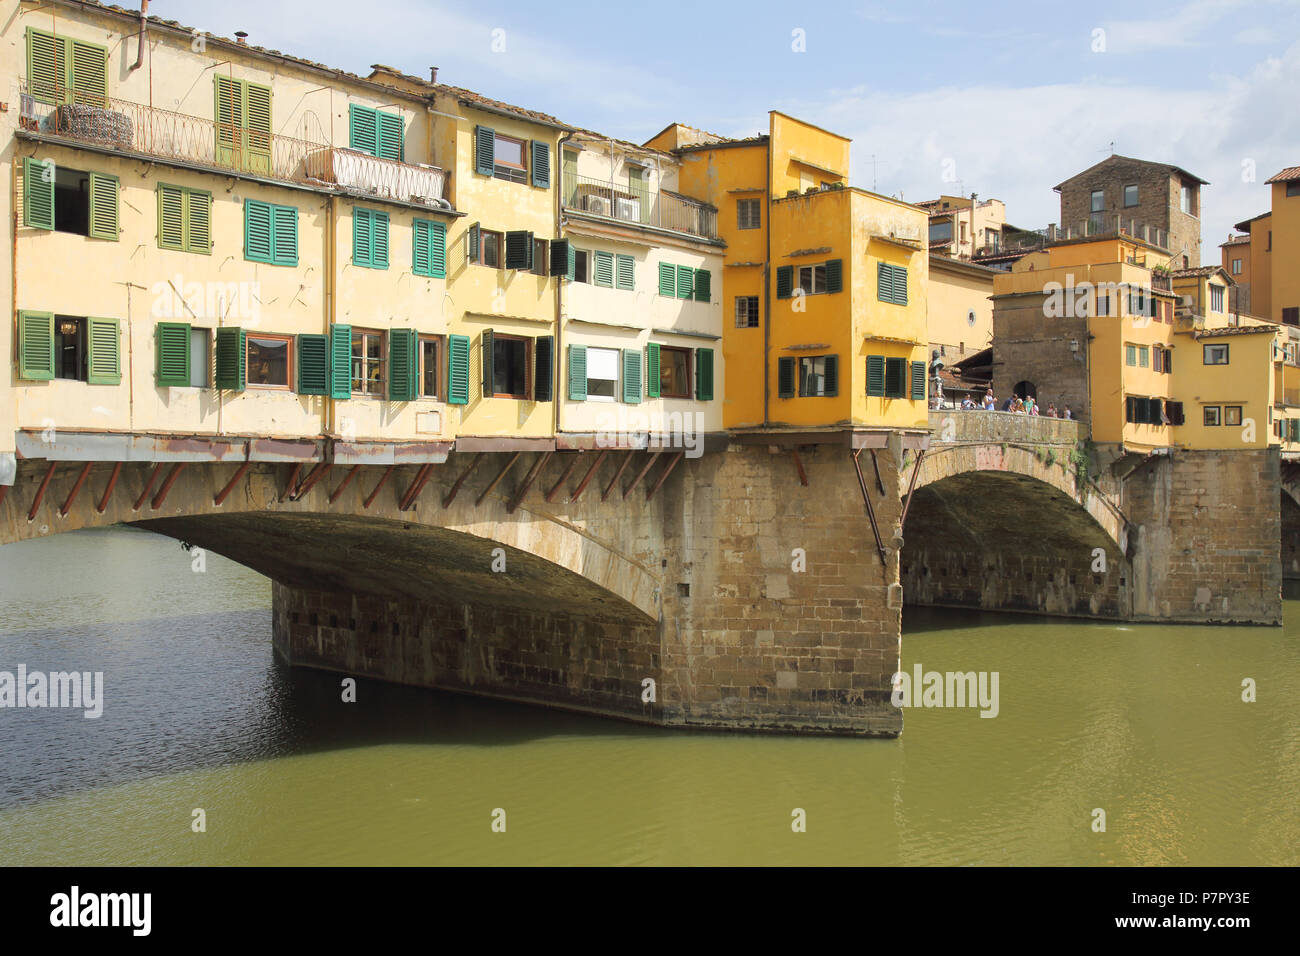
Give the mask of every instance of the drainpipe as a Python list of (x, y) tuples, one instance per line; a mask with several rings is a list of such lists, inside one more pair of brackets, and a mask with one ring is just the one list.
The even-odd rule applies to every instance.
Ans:
[[(563, 302), (563, 276), (552, 277), (555, 282), (555, 328), (553, 358), (554, 366), (552, 371), (553, 437), (558, 440), (560, 432), (560, 412), (562, 397), (560, 386), (560, 369), (564, 367), (562, 342)], [(556, 221), (555, 238), (562, 239), (563, 199), (565, 185), (563, 181), (564, 169), (563, 151), (565, 143), (575, 135), (571, 131), (566, 133), (560, 138), (557, 148), (557, 158), (560, 163), (555, 202), (556, 206)], [(549, 262), (546, 262), (547, 272), (551, 271)]]
[(766, 186), (764, 199), (767, 203), (766, 236), (766, 253), (763, 269), (764, 299), (764, 310), (767, 320), (764, 324), (763, 375), (764, 396), (763, 407), (763, 426), (767, 427), (770, 422), (769, 412), (770, 390), (770, 347), (772, 318), (771, 279), (772, 233), (772, 214), (774, 206), (771, 194), (772, 170), (772, 138), (769, 133), (769, 141), (766, 148)]
[[(335, 268), (336, 252), (335, 246), (336, 236), (336, 198), (333, 194), (326, 196), (326, 245), (323, 256), (325, 307), (325, 333), (332, 360), (333, 352), (332, 337), (333, 327), (336, 316), (336, 272)], [(336, 425), (337, 401), (330, 395), (326, 395), (326, 434), (337, 435)], [(332, 379), (329, 387), (332, 392)]]
[(143, 63), (144, 50), (147, 34), (147, 13), (149, 0), (141, 0), (140, 21), (140, 30), (137, 48), (137, 57), (134, 63), (128, 70), (129, 73), (133, 72), (141, 67)]

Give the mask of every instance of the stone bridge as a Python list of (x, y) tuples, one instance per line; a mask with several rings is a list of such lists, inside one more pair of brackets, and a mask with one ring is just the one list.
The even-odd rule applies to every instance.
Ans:
[(14, 484), (0, 484), (0, 544), (119, 522), (145, 528), (230, 557), (272, 578), (276, 653), (296, 665), (572, 709), (668, 726), (890, 736), (901, 731), (901, 713), (889, 705), (890, 678), (898, 665), (904, 596), (908, 602), (1113, 618), (1280, 622), (1278, 491), (1266, 481), (1278, 458), (1150, 460), (1117, 474), (1079, 451), (1079, 425), (981, 412), (937, 415), (932, 432), (744, 433), (711, 441), (699, 458), (671, 449), (575, 449), (450, 445), (361, 447), (334, 440), (203, 439), (61, 433), (47, 444), (37, 432), (21, 432)]

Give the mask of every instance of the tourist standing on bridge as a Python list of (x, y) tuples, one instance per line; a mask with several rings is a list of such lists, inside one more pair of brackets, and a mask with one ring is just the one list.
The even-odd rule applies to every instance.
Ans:
[(1064, 419), (1072, 419), (1072, 415), (1070, 409), (1068, 405), (1063, 405), (1063, 411), (1061, 417)]
[(1053, 418), (1058, 418), (1058, 412), (1054, 403), (1055, 402), (1050, 402), (1046, 413), (1046, 417)]
[(983, 406), (984, 410), (996, 410), (996, 401), (991, 385), (987, 390), (983, 402)]

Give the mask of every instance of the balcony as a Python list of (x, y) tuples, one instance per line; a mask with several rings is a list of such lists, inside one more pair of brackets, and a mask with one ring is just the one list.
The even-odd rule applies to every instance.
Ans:
[(1172, 292), (1172, 278), (1170, 274), (1154, 269), (1151, 273), (1151, 285), (1153, 290), (1157, 291)]
[[(200, 167), (305, 185), (333, 187), (374, 196), (450, 209), (444, 198), (446, 175), (441, 169), (373, 157), (355, 150), (332, 147), (327, 143), (251, 129), (105, 96), (92, 102), (50, 104), (20, 88), (20, 129), (125, 153), (133, 153)], [(49, 99), (66, 99), (57, 94)]]
[(717, 210), (710, 205), (666, 190), (652, 192), (647, 189), (637, 190), (626, 184), (577, 175), (565, 177), (562, 200), (564, 209), (585, 215), (672, 231), (707, 239), (717, 239)]

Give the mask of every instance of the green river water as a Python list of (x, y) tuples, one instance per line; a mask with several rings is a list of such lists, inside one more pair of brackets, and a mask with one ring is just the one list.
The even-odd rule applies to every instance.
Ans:
[[(904, 615), (903, 667), (999, 673), (999, 714), (988, 720), (973, 709), (908, 709), (900, 740), (802, 738), (657, 730), (541, 709), (362, 681), (355, 705), (340, 701), (340, 675), (287, 669), (271, 655), (269, 581), (209, 552), (202, 574), (174, 540), (119, 528), (75, 533), (0, 548), (0, 671), (104, 671), (104, 713), (92, 721), (69, 709), (0, 709), (0, 862), (7, 864), (1105, 864), (1297, 865), (1300, 853), (1300, 602), (1287, 601), (1285, 629), (1133, 625), (924, 609)], [(806, 833), (791, 832), (793, 809), (806, 811)], [(1257, 702), (1241, 701), (1246, 677), (1257, 681)], [(195, 807), (206, 813), (206, 833), (190, 830)], [(1095, 807), (1106, 812), (1106, 833), (1092, 831)], [(506, 833), (491, 831), (496, 808), (505, 810)]]

